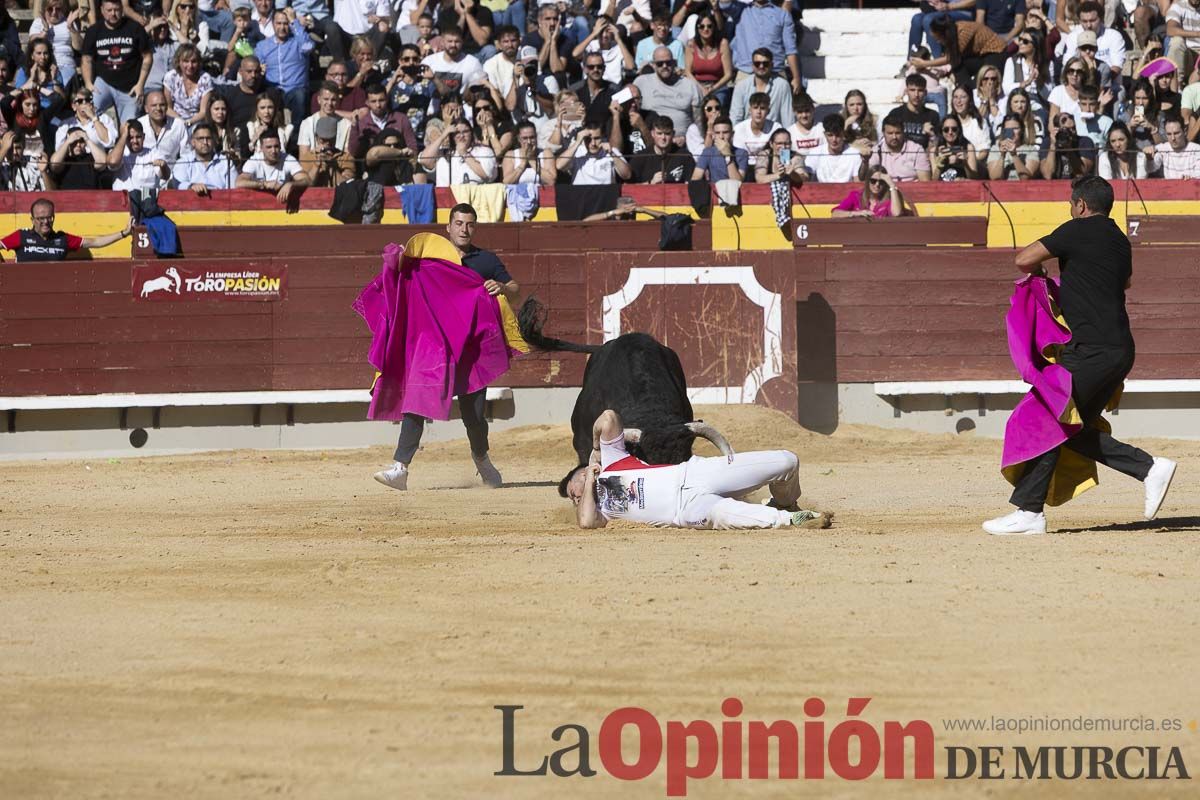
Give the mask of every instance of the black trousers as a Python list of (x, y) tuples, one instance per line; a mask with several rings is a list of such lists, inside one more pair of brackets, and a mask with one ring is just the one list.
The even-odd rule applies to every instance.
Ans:
[[(488, 453), (488, 424), (485, 416), (486, 388), (475, 392), (459, 396), (459, 407), (473, 456), (480, 458)], [(410, 463), (420, 444), (425, 424), (425, 418), (414, 414), (406, 414), (402, 422), (397, 447), (394, 454), (394, 460), (406, 464)]]
[[(1073, 380), (1073, 396), (1085, 427), (1061, 446), (1143, 482), (1153, 463), (1152, 457), (1144, 451), (1119, 441), (1095, 426), (1106, 404), (1133, 367), (1134, 349), (1067, 345), (1059, 362), (1071, 373)], [(1061, 448), (1056, 448), (1026, 463), (1026, 467), (1009, 501), (1023, 510), (1038, 513), (1042, 511)]]

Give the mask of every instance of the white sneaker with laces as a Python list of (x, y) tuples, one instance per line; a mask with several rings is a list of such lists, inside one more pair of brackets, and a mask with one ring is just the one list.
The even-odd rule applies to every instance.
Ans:
[(1029, 535), (1044, 534), (1046, 530), (1046, 522), (1044, 513), (1036, 513), (1018, 509), (1007, 515), (986, 521), (982, 526), (986, 532), (996, 535)]
[(1166, 458), (1154, 457), (1153, 465), (1144, 482), (1145, 490), (1145, 502), (1144, 515), (1147, 520), (1153, 520), (1158, 513), (1172, 482), (1178, 463)]
[(489, 457), (486, 454), (481, 457), (472, 456), (474, 462), (478, 473), (485, 485), (491, 488), (500, 488), (503, 484), (501, 474), (491, 462)]
[(407, 480), (409, 472), (406, 466), (400, 462), (396, 462), (390, 467), (374, 474), (374, 479), (378, 482), (384, 485), (397, 490), (404, 491), (407, 489)]

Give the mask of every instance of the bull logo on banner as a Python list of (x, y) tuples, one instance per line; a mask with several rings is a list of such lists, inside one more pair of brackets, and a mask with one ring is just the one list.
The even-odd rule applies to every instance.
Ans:
[(238, 264), (220, 268), (206, 267), (196, 268), (173, 264), (151, 263), (133, 264), (131, 271), (131, 287), (133, 299), (141, 301), (246, 301), (269, 302), (285, 300), (287, 291), (287, 266), (283, 264)]
[(168, 267), (163, 276), (146, 280), (142, 284), (140, 297), (144, 298), (153, 292), (160, 291), (173, 292), (178, 296), (181, 292), (182, 281), (178, 271), (173, 267)]

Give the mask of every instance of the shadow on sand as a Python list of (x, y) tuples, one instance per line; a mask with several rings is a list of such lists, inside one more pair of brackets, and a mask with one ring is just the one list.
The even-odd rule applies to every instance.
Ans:
[(1142, 520), (1125, 523), (1115, 523), (1102, 526), (1056, 530), (1055, 533), (1112, 532), (1129, 532), (1152, 531), (1170, 532), (1191, 531), (1200, 531), (1200, 516), (1187, 516), (1185, 517), (1165, 517), (1152, 520)]

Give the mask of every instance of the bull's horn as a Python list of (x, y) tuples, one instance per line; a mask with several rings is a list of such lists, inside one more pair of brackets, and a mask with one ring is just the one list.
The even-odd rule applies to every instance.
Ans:
[(693, 433), (708, 440), (717, 447), (720, 452), (728, 458), (732, 458), (734, 454), (734, 450), (722, 434), (709, 424), (699, 421), (686, 423), (685, 426)]
[(624, 439), (626, 443), (635, 445), (639, 443), (643, 433), (641, 429), (635, 428), (627, 428), (623, 429)]

